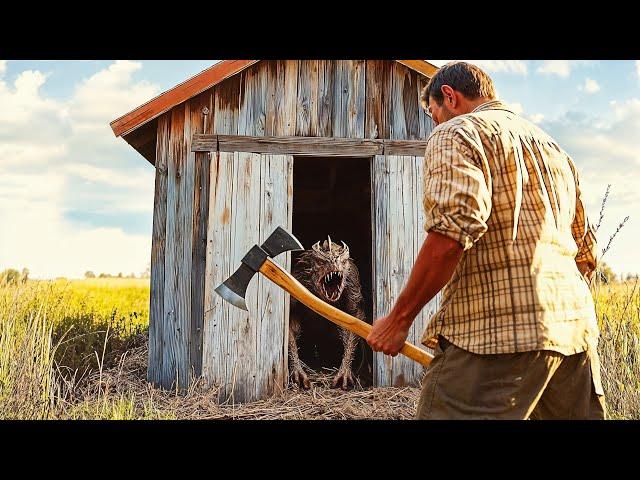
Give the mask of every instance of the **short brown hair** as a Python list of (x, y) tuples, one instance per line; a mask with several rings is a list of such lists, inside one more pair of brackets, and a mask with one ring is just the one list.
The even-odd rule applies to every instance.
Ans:
[(438, 70), (423, 89), (421, 95), (421, 102), (424, 109), (428, 108), (429, 97), (433, 98), (440, 106), (444, 99), (441, 89), (442, 85), (448, 85), (463, 94), (467, 99), (471, 100), (481, 97), (492, 99), (496, 97), (495, 89), (492, 80), (482, 69), (470, 63), (458, 61), (448, 63), (440, 68)]

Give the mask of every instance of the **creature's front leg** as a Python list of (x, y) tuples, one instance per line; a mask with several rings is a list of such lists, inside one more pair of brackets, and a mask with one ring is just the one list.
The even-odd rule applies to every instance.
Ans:
[(293, 382), (306, 389), (310, 388), (310, 382), (307, 375), (304, 371), (299, 356), (297, 342), (301, 329), (300, 320), (296, 315), (290, 314), (289, 324), (288, 345), (288, 353), (290, 364), (290, 374)]
[(333, 380), (333, 387), (340, 386), (343, 390), (347, 390), (351, 384), (351, 386), (355, 385), (352, 369), (352, 362), (355, 355), (355, 350), (357, 345), (358, 339), (356, 334), (348, 330), (340, 328), (340, 333), (343, 342), (344, 350), (341, 366)]

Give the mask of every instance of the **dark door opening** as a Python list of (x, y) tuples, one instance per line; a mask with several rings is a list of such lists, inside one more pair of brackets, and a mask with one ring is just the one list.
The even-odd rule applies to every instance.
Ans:
[[(294, 157), (292, 231), (307, 250), (318, 241), (324, 241), (329, 234), (333, 243), (343, 241), (349, 246), (350, 254), (359, 269), (367, 323), (372, 323), (372, 279), (371, 158), (319, 157)], [(319, 316), (300, 304), (302, 319), (302, 332), (298, 342), (300, 358), (306, 365), (318, 373), (324, 369), (339, 368), (342, 359), (343, 349), (337, 325)], [(363, 387), (372, 386), (373, 353), (364, 339), (360, 338), (352, 366), (354, 375)], [(292, 253), (292, 266), (296, 261), (299, 255)]]

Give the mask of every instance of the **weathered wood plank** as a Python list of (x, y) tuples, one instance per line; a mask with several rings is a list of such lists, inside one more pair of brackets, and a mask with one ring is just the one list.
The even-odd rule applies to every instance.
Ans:
[(407, 134), (407, 139), (413, 140), (421, 138), (420, 136), (419, 115), (420, 104), (416, 101), (416, 97), (415, 93), (417, 89), (419, 75), (416, 71), (406, 70), (402, 78), (402, 95), (405, 118), (405, 122)]
[[(204, 280), (206, 261), (206, 222), (208, 215), (208, 189), (210, 153), (190, 152), (188, 156), (188, 162), (193, 163), (194, 175), (192, 240), (191, 271), (191, 320), (189, 341), (190, 369), (196, 378), (200, 377), (202, 370), (202, 343), (204, 308)], [(211, 93), (207, 92), (189, 100), (190, 122), (190, 132), (204, 134), (207, 128), (212, 126), (208, 121), (212, 98)]]
[(320, 137), (329, 137), (333, 136), (333, 110), (334, 76), (334, 69), (335, 65), (333, 60), (320, 60), (318, 66), (318, 128), (316, 135)]
[(164, 320), (163, 329), (163, 349), (164, 353), (162, 375), (162, 384), (163, 388), (185, 387), (189, 378), (189, 350), (188, 346), (191, 317), (190, 312), (191, 248), (192, 203), (193, 199), (193, 166), (187, 160), (188, 145), (185, 144), (185, 135), (189, 122), (185, 122), (187, 104), (181, 104), (171, 111), (171, 127), (167, 182), (167, 230), (165, 260)]
[(388, 155), (411, 156), (424, 156), (426, 148), (427, 142), (426, 140), (384, 140), (384, 154)]
[(365, 115), (365, 137), (374, 139), (379, 138), (389, 138), (389, 111), (385, 95), (390, 91), (390, 62), (381, 60), (366, 60), (366, 92)]
[(247, 69), (240, 74), (240, 105), (238, 115), (238, 135), (264, 136), (267, 119), (267, 113), (268, 91), (267, 87), (268, 67), (268, 63), (261, 62)]
[[(415, 227), (414, 220), (415, 208), (412, 188), (407, 188), (413, 185), (414, 162), (412, 157), (386, 155), (390, 173), (389, 181), (390, 185), (390, 201), (388, 205), (391, 236), (390, 240), (391, 302), (388, 307), (390, 309), (397, 299), (408, 279), (415, 259)], [(399, 355), (391, 360), (391, 374), (393, 386), (405, 386), (411, 384), (415, 373), (414, 365), (417, 363), (403, 355)], [(414, 326), (409, 333), (409, 337), (412, 341)]]
[(217, 85), (213, 89), (214, 123), (213, 134), (238, 134), (238, 128), (239, 97), (240, 85), (240, 76), (236, 75)]
[(317, 87), (318, 81), (318, 60), (301, 60), (299, 63), (296, 110), (296, 136), (315, 136), (311, 131), (317, 132), (318, 128), (317, 107), (318, 91)]
[(222, 386), (218, 400), (225, 400), (228, 357), (226, 337), (228, 331), (230, 309), (235, 307), (231, 306), (215, 293), (215, 288), (230, 276), (235, 267), (230, 259), (231, 247), (231, 214), (234, 203), (233, 187), (234, 169), (234, 153), (219, 152), (213, 155), (210, 171), (210, 191), (209, 212), (207, 226), (207, 251), (205, 281), (205, 297), (203, 355), (203, 374), (209, 386)]
[[(433, 120), (427, 115), (426, 111), (422, 108), (420, 99), (423, 88), (427, 85), (429, 79), (423, 76), (418, 75), (417, 88), (418, 105), (419, 105), (418, 112), (419, 110), (419, 131), (420, 139), (426, 140), (429, 136), (434, 127)], [(424, 153), (419, 156), (421, 156), (425, 153)]]
[(394, 62), (391, 67), (391, 77), (390, 94), (387, 98), (388, 106), (390, 110), (391, 125), (390, 126), (390, 139), (396, 139), (403, 140), (407, 139), (407, 128), (405, 116), (403, 96), (404, 76), (406, 69), (404, 66)]
[(284, 73), (284, 84), (282, 105), (282, 109), (279, 113), (276, 122), (276, 135), (294, 135), (296, 130), (296, 106), (298, 78), (299, 60), (289, 60), (278, 63), (278, 76)]
[(345, 62), (348, 80), (346, 102), (343, 108), (346, 108), (346, 119), (347, 125), (346, 132), (346, 136), (350, 138), (365, 138), (365, 105), (366, 101), (365, 92), (365, 87), (366, 65), (364, 60), (350, 60)]
[[(283, 335), (283, 343), (284, 347), (283, 360), (283, 386), (287, 385), (289, 376), (288, 363), (288, 342), (290, 307), (290, 295), (285, 292), (285, 319)], [(294, 156), (287, 156), (287, 223), (290, 233), (293, 229), (292, 215), (293, 213), (293, 178)], [(284, 266), (290, 273), (291, 270), (291, 252), (287, 252), (285, 255)]]
[[(425, 237), (424, 227), (424, 213), (422, 203), (423, 157), (414, 157), (385, 155), (375, 157), (373, 166), (372, 185), (374, 196), (373, 200), (374, 238), (376, 249), (374, 253), (374, 315), (378, 317), (388, 314), (407, 281)], [(424, 370), (416, 363), (402, 356), (393, 358), (376, 352), (374, 359), (375, 386), (386, 386), (416, 385), (422, 377)], [(439, 305), (440, 297), (436, 296), (418, 316), (411, 329), (407, 340), (418, 345), (428, 321)]]
[(149, 346), (147, 380), (156, 385), (160, 385), (162, 377), (163, 347), (164, 299), (165, 275), (165, 253), (167, 202), (167, 165), (169, 154), (170, 114), (165, 114), (159, 117), (158, 123), (154, 203), (151, 257), (150, 298), (149, 331)]
[(370, 156), (383, 153), (383, 144), (381, 140), (320, 137), (265, 137), (230, 135), (196, 135), (192, 142), (192, 151), (244, 151), (256, 153), (261, 153), (303, 155), (305, 154), (314, 155), (324, 154), (329, 155), (347, 155)]
[[(285, 384), (284, 357), (283, 359), (286, 318), (285, 291), (259, 274), (258, 285), (258, 310), (254, 320), (258, 327), (256, 383), (256, 398), (264, 398), (281, 390)], [(260, 227), (260, 245), (279, 225), (291, 232), (288, 203), (289, 165), (293, 157), (282, 155), (261, 155), (261, 176)], [(275, 260), (288, 270), (286, 255)]]
[[(426, 219), (423, 205), (424, 179), (424, 156), (417, 156), (412, 158), (414, 159), (414, 183), (413, 188), (415, 211), (415, 232), (416, 236), (415, 247), (415, 258), (416, 258), (426, 238), (426, 233), (424, 230), (424, 226)], [(435, 352), (421, 344), (422, 335), (428, 324), (431, 317), (438, 309), (441, 299), (440, 291), (422, 310), (416, 319), (412, 328), (412, 335), (415, 345), (419, 346), (434, 355)], [(424, 368), (418, 364), (414, 365), (415, 372), (414, 383), (419, 384), (425, 372)]]
[(416, 71), (429, 78), (431, 78), (437, 72), (438, 68), (434, 65), (424, 61), (425, 60), (394, 60)]
[(343, 60), (333, 60), (333, 94), (331, 99), (333, 103), (332, 108), (332, 136), (338, 138), (345, 138), (347, 135), (347, 110), (348, 78), (348, 68), (347, 61)]
[(276, 121), (278, 113), (280, 112), (283, 99), (282, 96), (284, 89), (284, 76), (278, 77), (278, 62), (273, 60), (268, 61), (264, 60), (265, 66), (263, 70), (265, 77), (266, 92), (265, 105), (265, 125), (264, 134), (271, 136), (276, 135)]
[(195, 135), (191, 145), (192, 151), (250, 151), (256, 153), (289, 154), (309, 154), (352, 155), (369, 156), (379, 154), (416, 156), (423, 156), (427, 145), (427, 140), (356, 139), (352, 138), (314, 137), (299, 137), (265, 136), (261, 137), (238, 135)]
[[(391, 298), (390, 281), (391, 277), (390, 260), (392, 253), (390, 249), (391, 223), (389, 216), (394, 213), (389, 210), (390, 190), (390, 185), (389, 181), (390, 175), (387, 159), (384, 155), (376, 155), (373, 164), (373, 191), (374, 215), (375, 242), (373, 267), (374, 273), (374, 319), (386, 315), (391, 307)], [(391, 369), (391, 358), (377, 351), (374, 355), (374, 386), (392, 386)]]
[[(230, 312), (228, 330), (224, 334), (227, 339), (228, 364), (227, 369), (227, 381), (231, 381), (231, 390), (229, 394), (233, 403), (255, 400), (257, 363), (257, 330), (256, 319), (258, 315), (258, 281), (251, 281), (248, 287), (245, 298), (248, 312), (234, 307)], [(231, 252), (232, 272), (240, 265), (242, 259), (259, 237), (260, 215), (260, 155), (242, 152), (234, 153), (234, 202), (231, 214), (232, 232)]]

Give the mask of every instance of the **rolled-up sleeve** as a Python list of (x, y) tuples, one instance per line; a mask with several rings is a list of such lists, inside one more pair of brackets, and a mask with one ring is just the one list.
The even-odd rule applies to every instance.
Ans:
[(424, 228), (426, 232), (435, 231), (459, 242), (465, 251), (473, 246), (487, 230), (487, 223), (492, 207), (491, 193), (485, 173), (478, 165), (482, 165), (464, 135), (452, 129), (441, 129), (433, 132), (428, 141), (425, 154), (425, 167), (423, 204), (426, 218)]
[(578, 248), (575, 260), (577, 263), (584, 262), (588, 263), (591, 270), (595, 270), (597, 266), (597, 243), (595, 229), (589, 220), (584, 208), (582, 191), (579, 184), (579, 177), (575, 165), (571, 159), (569, 161), (574, 176), (576, 191), (576, 206), (575, 215), (572, 224), (572, 234)]

